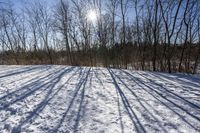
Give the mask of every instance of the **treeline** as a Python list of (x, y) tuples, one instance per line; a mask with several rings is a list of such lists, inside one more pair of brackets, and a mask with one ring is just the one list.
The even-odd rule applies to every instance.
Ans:
[[(2, 64), (58, 64), (73, 65), (96, 66), (101, 66), (119, 68), (124, 68), (140, 70), (146, 70), (172, 72), (179, 72), (196, 73), (198, 68), (200, 55), (200, 0), (109, 0), (60, 0), (53, 4), (43, 0), (41, 1), (27, 1), (23, 3), (21, 8), (15, 6), (15, 3), (9, 2), (0, 2), (0, 62)], [(91, 21), (88, 17), (88, 13), (92, 11), (96, 13), (96, 19)]]

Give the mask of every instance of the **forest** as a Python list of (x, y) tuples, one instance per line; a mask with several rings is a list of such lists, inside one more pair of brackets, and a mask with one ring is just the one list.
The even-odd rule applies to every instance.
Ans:
[(200, 133), (200, 0), (0, 0), (0, 133)]
[(28, 65), (45, 64), (84, 66), (95, 66), (141, 70), (159, 71), (173, 73), (171, 72), (197, 73), (198, 66), (200, 61), (200, 0), (97, 0), (61, 0), (50, 2), (43, 0), (27, 1), (22, 1), (21, 7), (17, 7), (14, 1), (11, 0), (6, 2), (0, 1), (0, 64)]

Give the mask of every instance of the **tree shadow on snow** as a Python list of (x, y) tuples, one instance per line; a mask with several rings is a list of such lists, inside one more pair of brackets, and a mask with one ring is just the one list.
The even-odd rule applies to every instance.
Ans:
[[(119, 97), (119, 95), (116, 89), (117, 95), (117, 100), (118, 110), (120, 122), (121, 132), (124, 133), (124, 125), (122, 119), (122, 113)], [(99, 68), (95, 70), (94, 73), (95, 77), (99, 83), (103, 88), (105, 91), (106, 89), (106, 87), (105, 87), (103, 82), (100, 77), (102, 75), (98, 74), (101, 72), (103, 75), (104, 76), (106, 77), (105, 73)], [(109, 94), (111, 95), (110, 91)]]
[[(126, 89), (131, 93), (128, 94), (132, 94), (136, 100), (139, 104), (142, 109), (138, 110), (140, 109), (137, 110), (143, 115), (141, 116), (145, 116), (148, 115), (148, 117), (146, 118), (148, 122), (149, 117), (154, 119), (152, 120), (158, 122), (156, 123), (158, 127), (162, 129), (162, 132), (167, 133), (167, 131), (161, 124), (159, 120), (160, 119), (158, 119), (150, 112), (148, 108), (147, 109), (143, 103), (144, 102), (145, 104), (149, 104), (147, 102), (143, 100), (142, 102), (141, 99), (143, 98), (139, 97), (138, 96), (134, 91), (133, 91), (131, 87), (128, 87), (131, 85), (126, 84), (123, 80), (121, 74), (120, 76), (116, 74), (111, 70), (110, 70), (113, 75), (113, 77), (116, 77), (125, 88)], [(154, 124), (150, 125), (153, 127), (154, 127), (155, 130), (157, 130)], [(155, 110), (152, 106), (151, 109), (155, 111)], [(118, 83), (119, 85), (119, 82)]]
[[(84, 110), (85, 106), (84, 108), (85, 89), (86, 83), (87, 83), (91, 68), (90, 67), (88, 71), (87, 69), (87, 72), (80, 71), (79, 76), (79, 80), (76, 86), (75, 87), (74, 92), (72, 94), (72, 98), (71, 98), (67, 108), (66, 109), (58, 123), (55, 127), (55, 128), (50, 131), (49, 132), (53, 133), (58, 132), (60, 128), (61, 128), (64, 123), (68, 124), (68, 131), (71, 132), (77, 132), (81, 116), (83, 115)], [(76, 115), (72, 114), (69, 114), (69, 112), (76, 112)], [(78, 108), (75, 107), (78, 106)], [(72, 118), (75, 117), (75, 119)], [(67, 132), (66, 129), (65, 132)], [(76, 103), (77, 102), (79, 103)], [(78, 111), (75, 111), (76, 110)], [(71, 125), (73, 126), (70, 126)]]
[[(29, 72), (34, 70), (41, 69), (41, 67), (47, 67), (47, 66), (27, 66), (29, 67), (20, 68), (16, 70), (12, 70), (7, 72), (4, 72), (0, 74), (0, 78), (5, 78), (18, 75), (18, 74), (22, 74), (26, 72)], [(51, 66), (48, 66), (48, 68), (49, 67)], [(2, 74), (4, 75), (1, 75)]]
[[(18, 125), (14, 128), (13, 128), (12, 132), (15, 133), (21, 132), (21, 129), (23, 125), (28, 123), (32, 121), (37, 117), (38, 117), (41, 112), (43, 111), (46, 106), (58, 93), (67, 83), (73, 75), (63, 84), (62, 85), (58, 85), (58, 87), (55, 87), (61, 80), (64, 75), (66, 75), (66, 74), (71, 72), (74, 68), (75, 67), (70, 67), (72, 68), (68, 68), (63, 70), (61, 70), (53, 76), (56, 76), (49, 81), (41, 86), (37, 87), (35, 91), (40, 88), (45, 86), (46, 90), (47, 89), (46, 95), (45, 96), (41, 102), (30, 112), (29, 113), (27, 117), (26, 115), (26, 118), (21, 120)], [(30, 92), (31, 95), (34, 92)], [(23, 96), (25, 97), (28, 95)], [(48, 85), (46, 86), (44, 85)]]
[[(200, 92), (200, 78), (189, 75), (181, 74), (172, 74), (168, 75), (170, 74), (160, 73), (158, 72), (154, 73), (150, 72), (150, 74), (154, 76), (163, 80), (165, 79), (177, 82), (178, 83), (182, 86), (184, 87), (185, 86), (189, 87), (192, 91), (193, 90)], [(188, 86), (196, 87), (194, 88), (192, 88)]]
[[(191, 117), (197, 121), (200, 122), (200, 118), (194, 114), (193, 113), (194, 110), (197, 111), (199, 110), (199, 106), (195, 104), (190, 102), (177, 94), (171, 92), (164, 87), (150, 80), (141, 74), (137, 72), (135, 72), (144, 78), (145, 78), (150, 81), (148, 82), (146, 82), (138, 77), (133, 75), (126, 71), (122, 70), (121, 71), (127, 75), (127, 80), (132, 81), (134, 81), (140, 88), (141, 89), (145, 91), (152, 96), (166, 107), (172, 111), (177, 115), (186, 123), (194, 129), (199, 131), (199, 127), (197, 127), (188, 121), (178, 110), (180, 110), (184, 112)], [(187, 110), (189, 109), (184, 107), (189, 106), (191, 110)], [(178, 100), (179, 102), (176, 101)], [(192, 108), (194, 109), (191, 109)]]
[[(30, 81), (30, 83), (22, 87), (21, 88), (7, 94), (1, 97), (0, 96), (0, 101), (1, 105), (0, 106), (0, 110), (4, 110), (9, 109), (9, 106), (26, 98), (34, 94), (36, 91), (41, 90), (43, 90), (40, 88), (43, 88), (45, 90), (49, 88), (50, 86), (55, 85), (55, 84), (61, 77), (64, 74), (68, 71), (72, 71), (72, 68), (68, 69), (62, 68), (57, 71), (39, 79), (33, 82)], [(48, 82), (44, 83), (46, 78), (47, 81), (48, 79)]]
[(114, 76), (114, 74), (112, 70), (110, 69), (108, 69), (109, 72), (112, 78), (113, 82), (114, 85), (118, 93), (119, 94), (123, 104), (131, 120), (132, 121), (137, 132), (144, 133), (146, 133), (146, 131), (144, 127), (141, 123), (138, 117), (135, 113), (131, 107), (131, 106), (128, 99), (127, 98), (122, 90), (119, 86)]
[[(182, 77), (180, 73), (178, 76), (179, 77), (174, 77), (173, 75), (169, 76), (165, 76), (161, 74), (161, 75), (158, 73), (149, 73), (151, 74), (147, 74), (153, 76), (153, 79), (158, 79), (158, 80), (163, 82), (164, 80), (164, 83), (168, 83), (170, 79), (170, 81), (178, 82), (181, 86), (179, 86), (177, 87), (175, 83), (171, 85), (176, 87), (179, 88), (177, 89), (181, 91), (181, 93), (186, 93), (193, 94), (198, 97), (200, 98), (200, 86), (197, 86), (197, 88), (193, 88), (189, 86), (191, 86), (195, 87), (196, 86), (195, 84), (190, 82), (186, 82), (185, 80), (180, 80)], [(196, 110), (200, 110), (200, 102), (199, 104), (191, 102), (190, 99), (191, 101), (190, 97), (188, 98), (186, 98), (182, 96), (177, 94), (172, 90), (168, 87), (166, 87), (161, 84), (156, 82), (156, 80), (154, 80), (150, 79), (146, 77), (144, 77), (148, 80), (152, 83), (159, 87), (159, 88), (164, 90), (165, 93), (170, 95), (171, 96), (172, 94), (172, 98), (174, 95), (175, 97), (176, 98), (180, 100), (186, 104), (187, 104), (192, 108)], [(140, 74), (143, 78), (144, 76), (145, 75)], [(182, 86), (183, 85), (185, 84), (188, 86)], [(185, 77), (184, 75), (183, 77)], [(171, 78), (172, 77), (174, 78)], [(200, 80), (199, 81), (200, 83)]]
[(30, 83), (32, 81), (34, 80), (32, 79), (37, 79), (41, 78), (41, 74), (42, 76), (44, 72), (44, 74), (47, 72), (53, 71), (51, 69), (54, 67), (50, 66), (45, 66), (47, 67), (41, 66), (41, 67), (36, 70), (35, 68), (33, 72), (33, 70), (31, 71), (27, 71), (27, 74), (20, 75), (20, 78), (15, 79), (17, 78), (15, 78), (11, 79), (13, 78), (9, 78), (9, 82), (8, 82), (4, 85), (8, 86), (6, 85), (12, 85), (10, 84), (16, 83), (22, 81), (26, 79), (30, 79), (23, 84)]
[[(0, 100), (6, 101), (6, 98), (13, 99), (15, 97), (19, 96), (24, 93), (26, 93), (26, 90), (28, 93), (31, 89), (35, 89), (37, 87), (43, 87), (40, 85), (47, 85), (43, 83), (46, 81), (49, 81), (46, 83), (50, 83), (48, 82), (53, 80), (50, 80), (53, 78), (61, 72), (63, 72), (61, 71), (65, 69), (63, 68), (61, 68), (56, 70), (52, 72), (51, 72), (47, 75), (38, 75), (38, 76), (33, 78), (29, 80), (24, 83), (25, 85), (5, 95), (0, 97)], [(47, 70), (49, 69), (44, 69)]]

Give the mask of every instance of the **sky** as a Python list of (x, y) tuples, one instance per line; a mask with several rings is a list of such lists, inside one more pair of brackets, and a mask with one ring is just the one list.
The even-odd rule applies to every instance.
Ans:
[[(12, 4), (16, 10), (20, 11), (20, 9), (23, 9), (24, 5), (30, 2), (45, 1), (43, 2), (47, 3), (48, 6), (53, 8), (56, 4), (57, 2), (58, 4), (59, 0), (0, 0), (0, 2), (8, 3), (12, 3)], [(132, 21), (133, 20), (135, 16), (134, 15), (134, 11), (133, 9), (129, 9), (127, 12), (127, 14), (129, 21)], [(106, 1), (107, 0), (102, 0), (102, 2)], [(117, 13), (120, 15), (120, 12)]]
[(59, 0), (0, 0), (2, 2), (8, 3), (8, 2), (12, 3), (15, 8), (22, 8), (24, 4), (29, 3), (27, 2), (32, 2), (37, 1), (35, 2), (40, 1), (47, 1), (44, 3), (46, 3), (51, 6), (57, 2)]

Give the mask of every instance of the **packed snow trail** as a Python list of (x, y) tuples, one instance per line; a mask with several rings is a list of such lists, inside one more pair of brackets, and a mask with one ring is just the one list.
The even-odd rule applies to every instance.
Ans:
[(123, 70), (114, 69), (81, 67), (45, 65), (39, 65), (37, 66), (0, 66), (0, 132), (7, 133), (11, 132), (15, 133), (24, 132), (38, 132), (44, 133), (67, 132), (100, 133), (106, 132), (111, 133), (129, 133), (136, 132), (140, 133), (153, 132), (161, 132), (166, 133), (171, 132), (196, 133), (200, 132), (200, 77), (181, 74), (173, 74)]

